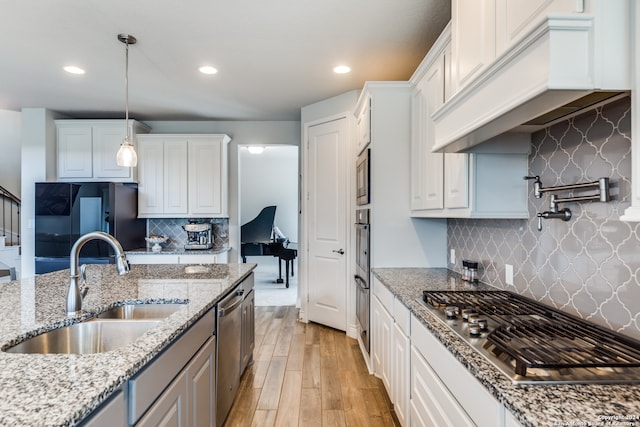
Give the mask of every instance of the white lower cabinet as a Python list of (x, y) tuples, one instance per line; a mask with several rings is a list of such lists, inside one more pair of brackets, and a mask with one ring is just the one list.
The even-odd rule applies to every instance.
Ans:
[(522, 427), (515, 418), (445, 347), (427, 328), (419, 319), (415, 317), (399, 298), (374, 277), (373, 282), (372, 313), (372, 338), (371, 355), (375, 375), (381, 378), (392, 402), (399, 422), (402, 426), (427, 427)]
[(228, 263), (228, 253), (226, 252), (215, 254), (162, 254), (127, 254), (127, 259), (130, 264), (224, 264)]
[(373, 350), (372, 354), (373, 360), (374, 370), (377, 376), (381, 378), (387, 391), (391, 398), (391, 352), (393, 323), (393, 319), (390, 313), (386, 310), (384, 306), (376, 296), (373, 299)]

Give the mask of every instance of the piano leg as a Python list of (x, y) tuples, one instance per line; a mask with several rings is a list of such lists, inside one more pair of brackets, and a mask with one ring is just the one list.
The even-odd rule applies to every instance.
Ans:
[[(279, 278), (274, 282), (280, 284), (284, 283), (283, 279), (282, 278), (282, 264), (281, 266), (282, 259), (279, 255), (278, 257), (279, 271)], [(287, 283), (288, 281), (288, 276), (287, 278)]]

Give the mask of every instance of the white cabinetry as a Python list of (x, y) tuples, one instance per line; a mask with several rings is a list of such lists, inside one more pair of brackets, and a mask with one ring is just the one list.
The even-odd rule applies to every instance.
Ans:
[[(415, 425), (456, 426), (504, 426), (505, 408), (481, 385), (429, 331), (413, 314), (411, 320), (411, 407), (412, 421)], [(420, 424), (420, 420), (425, 424)]]
[[(56, 120), (58, 177), (59, 181), (70, 180), (97, 181), (102, 180), (131, 182), (136, 180), (135, 168), (121, 167), (116, 164), (116, 154), (126, 135), (125, 122), (121, 120)], [(150, 132), (149, 128), (144, 124), (132, 120), (128, 123), (132, 137), (132, 143), (136, 146), (136, 135)]]
[(475, 0), (471, 2), (460, 0), (452, 0), (452, 53), (453, 57), (452, 72), (453, 80), (452, 84), (454, 92), (470, 82), (484, 70), (495, 57), (495, 0)]
[(127, 427), (126, 404), (123, 391), (118, 391), (110, 400), (98, 409), (95, 412), (86, 422), (80, 423), (81, 427)]
[(228, 263), (228, 252), (222, 252), (217, 254), (173, 254), (169, 253), (165, 254), (127, 254), (127, 259), (130, 264), (217, 264), (224, 264)]
[(407, 426), (409, 422), (410, 363), (409, 310), (396, 300), (389, 290), (374, 277), (373, 284), (374, 293), (372, 311), (372, 325), (373, 329), (372, 344), (372, 351), (373, 365), (375, 374), (381, 378), (394, 405), (396, 414), (401, 425)]
[[(631, 89), (630, 60), (632, 37), (629, 31), (636, 25), (629, 19), (631, 2), (624, 0), (606, 2), (577, 0), (479, 0), (475, 1), (453, 0), (452, 5), (452, 85), (454, 93), (449, 101), (433, 115), (435, 126), (435, 149), (439, 151), (460, 152), (525, 124), (531, 132), (553, 123), (553, 119), (576, 110), (576, 105), (568, 105), (588, 95), (607, 96)], [(584, 99), (577, 103), (588, 105)]]
[(356, 152), (360, 153), (368, 146), (371, 141), (371, 98), (367, 97), (356, 114), (357, 136), (357, 148)]
[(228, 193), (227, 146), (230, 139), (227, 135), (208, 135), (204, 134), (184, 135), (171, 135), (153, 134), (139, 137), (139, 217), (150, 218), (203, 217), (228, 217), (227, 206)]
[(408, 215), (411, 208), (411, 175), (407, 169), (411, 161), (411, 99), (413, 88), (409, 82), (367, 82), (354, 111), (359, 112), (365, 105), (370, 105), (370, 156), (369, 165), (370, 187), (370, 202), (369, 206), (371, 222), (370, 239), (370, 262), (372, 268), (385, 267), (409, 267), (417, 265), (440, 266), (445, 265), (446, 239), (446, 223), (442, 221), (416, 221)]
[(528, 134), (511, 134), (492, 139), (491, 144), (479, 146), (469, 153), (434, 153), (434, 122), (432, 115), (445, 104), (449, 91), (447, 81), (450, 75), (449, 47), (450, 27), (447, 27), (412, 78), (416, 82), (412, 102), (411, 215), (415, 217), (506, 218), (528, 218), (527, 197), (527, 183), (521, 178), (527, 174), (530, 139)]

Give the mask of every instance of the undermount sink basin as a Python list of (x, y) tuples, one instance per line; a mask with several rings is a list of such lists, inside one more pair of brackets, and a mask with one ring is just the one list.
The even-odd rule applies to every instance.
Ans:
[(125, 320), (91, 320), (55, 329), (26, 340), (6, 350), (9, 353), (65, 354), (85, 354), (107, 352), (132, 343), (148, 330), (157, 325), (161, 321)]
[(151, 303), (149, 304), (127, 304), (120, 306), (114, 307), (98, 315), (97, 317), (103, 319), (128, 319), (132, 320), (163, 319), (184, 308), (186, 304), (174, 303)]

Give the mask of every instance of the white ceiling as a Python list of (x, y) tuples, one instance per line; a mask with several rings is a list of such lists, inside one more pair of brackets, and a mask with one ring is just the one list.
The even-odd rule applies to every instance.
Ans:
[[(115, 118), (124, 116), (124, 45), (116, 39), (119, 32), (134, 35), (139, 42), (129, 48), (129, 96), (130, 116), (139, 120), (299, 120), (301, 107), (363, 86), (366, 80), (408, 80), (450, 18), (450, 0), (196, 0), (0, 0), (0, 109), (19, 111), (27, 107), (42, 107), (80, 118)], [(70, 63), (86, 69), (86, 74), (78, 76), (67, 74), (62, 68)], [(207, 77), (196, 70), (203, 65), (214, 65), (220, 72)], [(332, 67), (347, 63), (353, 71), (346, 75), (333, 74)]]

